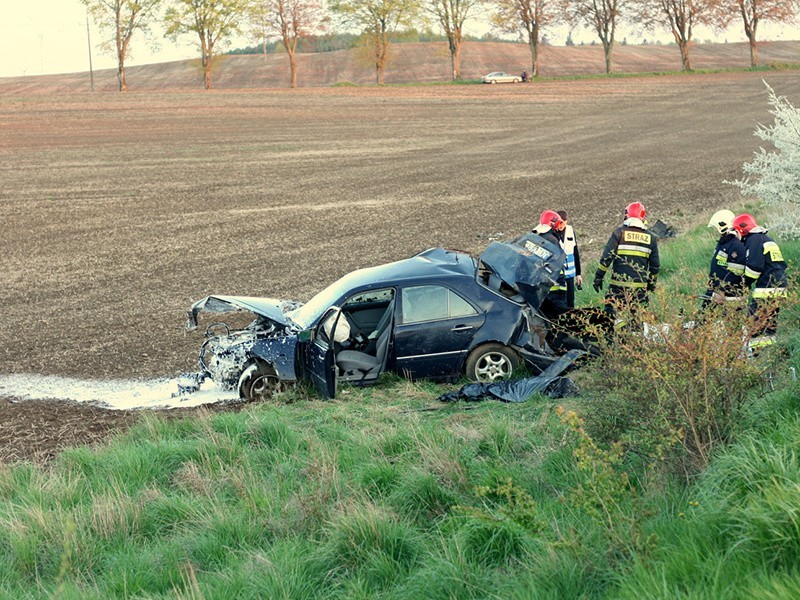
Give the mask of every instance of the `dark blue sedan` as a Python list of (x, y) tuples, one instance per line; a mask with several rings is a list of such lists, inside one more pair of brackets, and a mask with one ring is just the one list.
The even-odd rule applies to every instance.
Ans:
[(493, 381), (508, 378), (524, 363), (538, 372), (557, 358), (545, 340), (549, 325), (538, 309), (564, 263), (563, 250), (533, 233), (509, 243), (492, 242), (478, 260), (463, 252), (434, 248), (407, 259), (352, 272), (329, 286), (304, 304), (256, 297), (209, 296), (191, 306), (187, 328), (196, 329), (200, 313), (247, 311), (256, 317), (245, 328), (235, 329), (220, 321), (206, 327), (206, 340), (200, 351), (200, 372), (192, 376), (196, 386), (209, 377), (223, 388), (238, 389), (240, 396), (249, 401), (265, 399), (288, 383), (309, 378), (323, 397), (334, 398), (338, 382), (369, 384), (389, 370), (408, 378), (454, 379), (464, 376), (473, 381)]

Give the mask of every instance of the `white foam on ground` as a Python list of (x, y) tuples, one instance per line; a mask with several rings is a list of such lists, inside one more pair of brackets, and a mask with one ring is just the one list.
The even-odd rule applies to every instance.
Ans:
[(199, 390), (191, 394), (171, 397), (178, 389), (178, 379), (132, 380), (119, 380), (101, 381), (32, 374), (0, 375), (0, 396), (29, 401), (45, 399), (70, 400), (77, 402), (91, 404), (114, 410), (147, 409), (158, 409), (187, 407), (238, 399), (237, 391), (222, 390), (209, 380), (205, 381)]

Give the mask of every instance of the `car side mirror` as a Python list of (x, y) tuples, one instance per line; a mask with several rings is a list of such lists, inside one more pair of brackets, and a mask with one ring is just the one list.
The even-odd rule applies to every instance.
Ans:
[(297, 335), (298, 342), (307, 342), (311, 340), (312, 336), (312, 331), (310, 330), (302, 330), (304, 331), (300, 331)]

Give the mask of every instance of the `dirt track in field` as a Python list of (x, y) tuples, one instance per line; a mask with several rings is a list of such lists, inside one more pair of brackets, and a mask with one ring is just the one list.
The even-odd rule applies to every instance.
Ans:
[[(167, 376), (193, 369), (201, 336), (182, 331), (187, 306), (209, 293), (268, 296), (305, 300), (326, 284), (353, 269), (402, 258), (437, 244), (478, 253), (492, 237), (509, 237), (530, 229), (541, 209), (569, 209), (585, 255), (596, 255), (629, 200), (644, 201), (653, 220), (661, 218), (681, 231), (707, 219), (714, 209), (742, 202), (737, 190), (721, 181), (736, 178), (759, 145), (753, 128), (771, 120), (763, 79), (799, 105), (800, 72), (775, 72), (574, 81), (511, 86), (447, 86), (165, 93), (22, 95), (0, 91), (0, 242), (1, 270), (0, 373), (45, 373), (97, 379)], [(3, 405), (0, 447), (44, 413), (54, 411), (48, 404), (31, 402)], [(100, 418), (83, 407), (70, 407), (59, 422)], [(0, 455), (10, 459), (36, 456), (24, 449)]]

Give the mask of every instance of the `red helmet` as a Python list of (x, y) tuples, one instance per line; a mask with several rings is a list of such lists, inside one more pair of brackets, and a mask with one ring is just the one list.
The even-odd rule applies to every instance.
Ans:
[(643, 204), (639, 202), (632, 202), (626, 207), (625, 212), (625, 218), (634, 218), (642, 220), (646, 217), (646, 210)]
[(557, 231), (561, 229), (564, 224), (564, 222), (560, 215), (556, 212), (551, 210), (546, 210), (542, 212), (539, 221), (540, 225), (548, 226)]
[(739, 235), (743, 237), (749, 234), (753, 228), (758, 226), (755, 219), (752, 215), (744, 213), (746, 214), (741, 214), (735, 217), (731, 225), (731, 226)]

